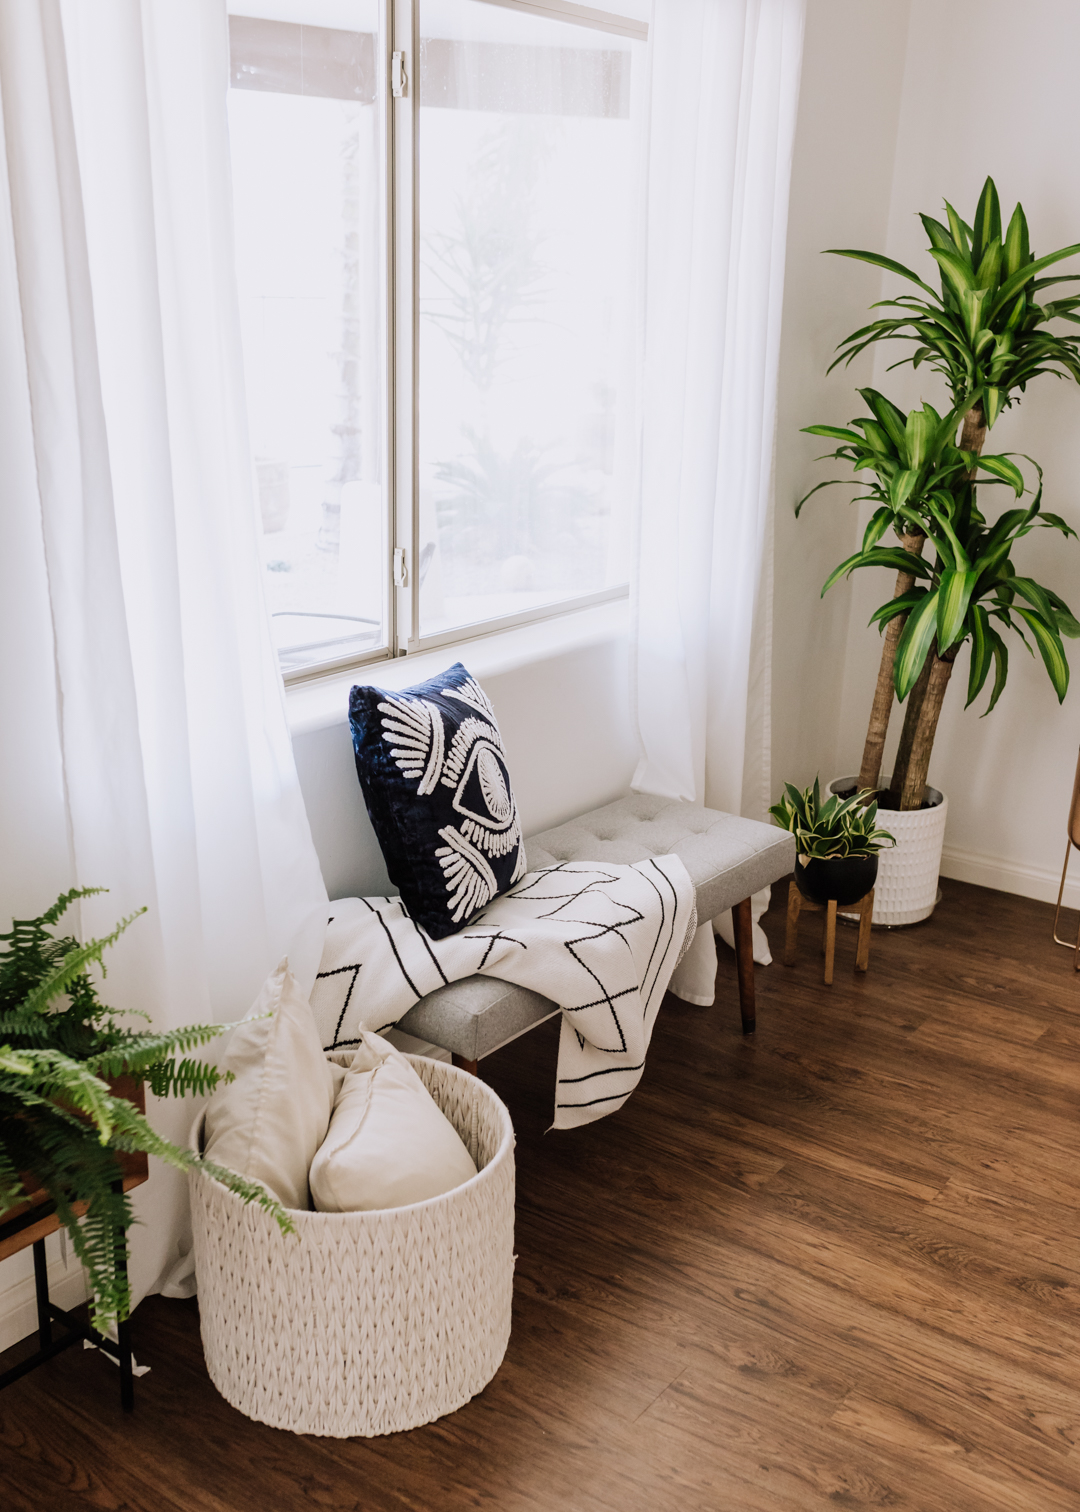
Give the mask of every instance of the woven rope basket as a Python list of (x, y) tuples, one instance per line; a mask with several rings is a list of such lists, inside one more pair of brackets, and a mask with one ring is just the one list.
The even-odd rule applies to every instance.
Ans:
[[(283, 1235), (271, 1217), (201, 1173), (191, 1173), (190, 1182), (202, 1339), (210, 1378), (227, 1401), (250, 1418), (294, 1432), (333, 1437), (372, 1436), (410, 1429), (454, 1411), (487, 1386), (504, 1357), (510, 1334), (513, 1269), (514, 1134), (507, 1108), (481, 1080), (451, 1066), (420, 1057), (408, 1058), (472, 1154), (479, 1175), (440, 1197), (397, 1209), (350, 1213), (293, 1212), (296, 1235)], [(192, 1131), (192, 1146), (199, 1149), (201, 1115)]]

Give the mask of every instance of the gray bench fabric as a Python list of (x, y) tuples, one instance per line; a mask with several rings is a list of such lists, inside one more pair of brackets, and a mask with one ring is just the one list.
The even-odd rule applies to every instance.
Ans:
[[(633, 863), (654, 855), (678, 854), (695, 886), (699, 920), (709, 920), (795, 869), (794, 837), (772, 826), (691, 804), (636, 793), (536, 836), (526, 842), (528, 869), (535, 870), (561, 862), (582, 860)], [(399, 1023), (400, 1030), (445, 1048), (468, 1061), (477, 1061), (559, 1011), (557, 1006), (543, 995), (479, 974), (439, 989), (419, 1001)]]

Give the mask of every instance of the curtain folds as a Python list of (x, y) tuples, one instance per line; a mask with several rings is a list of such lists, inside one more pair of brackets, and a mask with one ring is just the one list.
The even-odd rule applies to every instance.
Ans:
[[(82, 934), (105, 933), (119, 916), (148, 907), (109, 957), (108, 1000), (118, 1007), (143, 1009), (161, 1026), (242, 1017), (270, 968), (288, 951), (298, 978), (312, 984), (321, 948), (326, 897), (300, 794), (261, 585), (232, 263), (227, 127), (228, 37), (222, 0), (0, 0), (0, 97), (3, 133), (0, 258), (16, 275), (1, 312), (0, 391), (19, 399), (5, 417), (11, 445), (0, 452), (0, 484), (18, 530), (5, 528), (5, 542), (25, 555), (25, 594), (42, 581), (34, 554), (44, 556), (44, 589), (52, 628), (59, 751), (72, 884), (111, 889), (82, 905)], [(185, 1245), (186, 1198), (180, 1179), (153, 1163), (151, 1181), (134, 1195), (141, 1224), (132, 1233), (135, 1296), (154, 1288)], [(159, 1103), (150, 1114), (163, 1133), (184, 1140), (193, 1114), (189, 1103)], [(21, 739), (17, 709), (10, 711), (7, 740)], [(22, 912), (52, 901), (33, 897)]]
[(768, 789), (768, 688), (771, 575), (767, 554), (788, 195), (800, 72), (805, 0), (664, 0), (654, 6), (651, 34), (651, 117), (647, 198), (642, 479), (632, 589), (631, 673), (633, 703), (641, 753), (633, 785), (638, 789), (763, 818)]

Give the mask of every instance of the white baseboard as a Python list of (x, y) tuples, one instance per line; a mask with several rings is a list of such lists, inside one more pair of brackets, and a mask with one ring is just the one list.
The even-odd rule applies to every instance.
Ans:
[[(965, 851), (946, 844), (942, 853), (941, 875), (947, 877), (1046, 902), (1056, 903), (1060, 882), (1060, 870), (1017, 863), (1001, 857)], [(1063, 905), (1071, 909), (1080, 909), (1080, 866), (1074, 862), (1066, 883)]]
[[(10, 1347), (38, 1330), (34, 1276), (32, 1271), (0, 1290), (0, 1352)], [(66, 1267), (58, 1256), (48, 1266), (50, 1298), (59, 1308), (70, 1309), (87, 1300), (88, 1293), (83, 1269), (71, 1252), (69, 1244), (68, 1263)], [(3, 1264), (9, 1270), (18, 1265), (20, 1257), (12, 1257)], [(0, 1269), (0, 1286), (5, 1274)], [(24, 1255), (29, 1263), (29, 1250)]]

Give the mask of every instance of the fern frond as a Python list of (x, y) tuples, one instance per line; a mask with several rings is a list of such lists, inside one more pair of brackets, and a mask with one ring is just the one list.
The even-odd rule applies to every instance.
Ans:
[(101, 964), (104, 950), (116, 942), (133, 921), (147, 911), (144, 906), (121, 920), (111, 934), (78, 947), (66, 954), (61, 966), (42, 981), (27, 995), (23, 1007), (25, 1012), (43, 1012), (51, 1000), (69, 988), (93, 960)]
[(107, 1050), (87, 1058), (87, 1063), (98, 1074), (105, 1077), (114, 1077), (126, 1074), (140, 1075), (177, 1052), (185, 1052), (203, 1045), (231, 1029), (233, 1024), (218, 1025), (196, 1025), (150, 1033), (121, 1032)]
[(236, 1078), (232, 1071), (223, 1072), (213, 1064), (185, 1058), (178, 1064), (171, 1059), (146, 1067), (144, 1072), (153, 1096), (161, 1098), (172, 1096), (184, 1097), (189, 1092), (196, 1096), (203, 1096), (212, 1093), (219, 1084), (232, 1082)]
[(102, 1143), (107, 1142), (113, 1126), (111, 1114), (112, 1106), (117, 1100), (111, 1096), (108, 1086), (88, 1068), (87, 1063), (77, 1061), (59, 1051), (51, 1049), (38, 1050), (34, 1049), (13, 1050), (8, 1046), (0, 1047), (0, 1070), (9, 1076), (24, 1077), (33, 1081), (35, 1093), (50, 1101), (62, 1098), (92, 1121), (97, 1129)]
[(274, 1217), (284, 1234), (296, 1231), (286, 1210), (261, 1184), (208, 1160), (192, 1151), (173, 1144), (156, 1133), (142, 1114), (128, 1102), (117, 1112), (115, 1133), (111, 1142), (114, 1148), (127, 1151), (141, 1150), (182, 1171), (203, 1170), (248, 1202), (253, 1201)]

